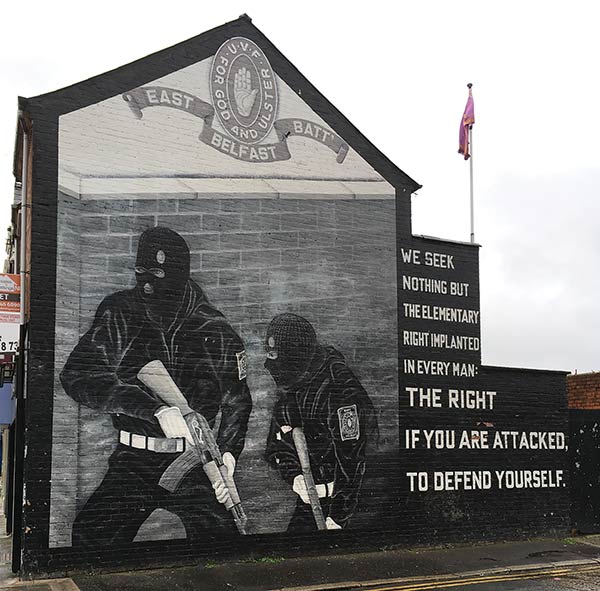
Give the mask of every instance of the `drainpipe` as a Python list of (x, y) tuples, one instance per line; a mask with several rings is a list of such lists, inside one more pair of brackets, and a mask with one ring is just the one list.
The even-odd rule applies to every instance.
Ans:
[(26, 271), (26, 203), (28, 188), (28, 163), (29, 137), (27, 128), (22, 111), (19, 113), (19, 118), (23, 132), (23, 138), (22, 147), (23, 149), (21, 183), (21, 224), (20, 233), (21, 237), (19, 258), (20, 266), (21, 294), (20, 319), (20, 325), (25, 325)]

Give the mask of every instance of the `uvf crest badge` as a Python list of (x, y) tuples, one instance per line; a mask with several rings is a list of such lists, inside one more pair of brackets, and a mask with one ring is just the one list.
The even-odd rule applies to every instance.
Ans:
[(235, 139), (248, 145), (259, 143), (268, 135), (274, 125), (278, 103), (278, 92), (274, 73), (265, 55), (253, 41), (241, 37), (236, 37), (228, 40), (220, 47), (213, 59), (210, 79), (212, 99), (218, 118), (226, 131)]
[(337, 412), (339, 421), (340, 431), (342, 441), (353, 440), (358, 440), (360, 436), (360, 430), (359, 419), (356, 405), (340, 407)]

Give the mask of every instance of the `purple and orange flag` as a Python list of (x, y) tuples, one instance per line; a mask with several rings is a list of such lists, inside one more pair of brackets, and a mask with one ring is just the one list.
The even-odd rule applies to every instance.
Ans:
[(472, 95), (471, 85), (469, 83), (469, 95), (462, 118), (459, 131), (459, 146), (458, 153), (463, 155), (465, 160), (470, 159), (469, 130), (470, 126), (474, 124), (475, 120), (474, 109), (474, 103)]

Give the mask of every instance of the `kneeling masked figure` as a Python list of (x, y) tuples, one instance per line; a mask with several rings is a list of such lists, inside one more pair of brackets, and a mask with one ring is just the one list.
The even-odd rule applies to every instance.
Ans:
[(306, 441), (312, 474), (326, 529), (340, 529), (346, 527), (357, 508), (366, 464), (366, 451), (367, 439), (377, 434), (377, 422), (373, 404), (357, 378), (348, 367), (342, 354), (333, 347), (320, 345), (313, 327), (307, 320), (297, 315), (287, 313), (274, 317), (267, 330), (265, 367), (271, 374), (277, 386), (277, 396), (266, 446), (266, 459), (292, 487), (293, 491), (298, 495), (295, 510), (288, 527), (288, 531), (317, 530), (315, 511), (310, 504), (309, 484), (304, 476), (298, 449), (293, 433), (295, 428), (301, 428)]

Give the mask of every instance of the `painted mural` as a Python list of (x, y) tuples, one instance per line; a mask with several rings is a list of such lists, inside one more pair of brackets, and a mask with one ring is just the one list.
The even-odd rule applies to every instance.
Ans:
[(113, 96), (61, 115), (58, 121), (57, 270), (49, 527), (49, 553), (66, 562), (102, 561), (112, 553), (141, 547), (168, 560), (183, 547), (210, 551), (215, 545), (278, 533), (291, 533), (270, 540), (323, 542), (392, 533), (395, 540), (424, 543), (563, 531), (568, 524), (566, 402), (564, 373), (482, 366), (478, 246), (411, 234), (410, 197), (417, 184), (383, 157), (315, 91), (310, 87), (272, 47), (271, 61), (258, 42), (233, 33), (257, 31), (246, 22), (236, 24), (223, 44), (223, 32), (207, 34), (213, 54), (190, 64), (187, 44), (179, 56), (187, 66), (130, 88), (115, 83)]
[(119, 547), (133, 542), (186, 538), (194, 543), (231, 536), (290, 531), (335, 530), (375, 526), (397, 498), (397, 488), (376, 460), (393, 454), (398, 442), (395, 190), (283, 82), (255, 42), (236, 36), (222, 45), (214, 56), (148, 84), (59, 118), (59, 226), (56, 340), (50, 547)]

